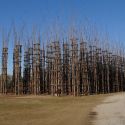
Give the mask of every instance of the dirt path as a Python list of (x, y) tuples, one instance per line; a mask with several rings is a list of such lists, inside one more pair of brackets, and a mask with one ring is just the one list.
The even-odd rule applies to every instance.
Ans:
[(102, 104), (98, 105), (95, 109), (94, 107), (93, 113), (95, 113), (95, 119), (93, 123), (95, 125), (125, 125), (125, 94), (123, 93), (119, 93), (119, 94), (108, 97), (104, 100)]

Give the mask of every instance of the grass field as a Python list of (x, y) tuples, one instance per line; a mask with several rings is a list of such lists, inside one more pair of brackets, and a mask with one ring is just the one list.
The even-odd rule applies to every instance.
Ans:
[(23, 96), (19, 97), (15, 96), (0, 96), (0, 125), (90, 125), (90, 119), (89, 115), (92, 108), (99, 103), (106, 97), (109, 95), (95, 95), (93, 96), (71, 97), (61, 97), (41, 96)]

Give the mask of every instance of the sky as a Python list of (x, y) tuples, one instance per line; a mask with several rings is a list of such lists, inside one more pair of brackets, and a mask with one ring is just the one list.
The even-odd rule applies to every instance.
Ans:
[[(83, 21), (87, 19), (91, 23), (95, 24), (102, 32), (108, 32), (111, 39), (118, 41), (124, 42), (125, 40), (125, 0), (0, 0), (0, 27), (4, 27), (5, 29), (9, 29), (12, 23), (14, 22), (17, 27), (20, 27), (22, 23), (26, 24), (25, 26), (27, 27), (30, 32), (32, 25), (37, 25), (43, 32), (47, 30), (50, 25), (53, 25), (55, 20), (59, 20), (59, 22), (63, 27), (67, 28), (67, 26), (72, 22), (70, 21), (74, 19), (77, 23), (82, 24)], [(12, 38), (9, 43), (9, 53), (10, 51), (8, 62), (9, 62), (8, 66), (8, 70), (9, 74), (12, 74), (12, 45)], [(0, 47), (2, 42), (2, 40), (1, 39)], [(1, 62), (0, 60), (0, 64), (1, 66)], [(1, 56), (0, 59), (1, 61)]]

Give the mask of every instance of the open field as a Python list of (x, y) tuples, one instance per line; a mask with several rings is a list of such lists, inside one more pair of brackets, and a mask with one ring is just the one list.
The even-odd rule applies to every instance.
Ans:
[(0, 96), (0, 125), (51, 125), (89, 125), (90, 123), (90, 119), (88, 118), (93, 118), (89, 116), (90, 112), (94, 106), (95, 106), (101, 102), (105, 97), (110, 96), (108, 95), (91, 95), (93, 96), (73, 97), (61, 97), (41, 96), (9, 96), (3, 97), (5, 96)]

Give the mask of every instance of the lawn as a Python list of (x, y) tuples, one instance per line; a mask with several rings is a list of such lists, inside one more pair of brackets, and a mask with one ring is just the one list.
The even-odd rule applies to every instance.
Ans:
[(42, 96), (0, 96), (0, 125), (90, 125), (90, 118), (89, 114), (90, 114), (92, 108), (99, 103), (106, 97), (109, 95), (94, 95), (92, 96), (72, 97), (73, 96), (62, 97)]

